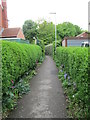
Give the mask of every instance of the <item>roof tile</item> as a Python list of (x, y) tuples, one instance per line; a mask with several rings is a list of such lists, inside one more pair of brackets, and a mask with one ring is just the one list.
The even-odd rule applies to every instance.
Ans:
[(2, 37), (8, 37), (6, 38), (11, 37), (17, 37), (18, 34), (20, 29), (22, 28), (7, 28), (5, 29), (4, 30), (2, 34)]

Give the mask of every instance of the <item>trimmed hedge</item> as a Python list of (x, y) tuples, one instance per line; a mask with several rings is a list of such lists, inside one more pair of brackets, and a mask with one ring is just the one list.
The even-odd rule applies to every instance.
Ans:
[(45, 57), (45, 46), (43, 41), (42, 40), (38, 40), (37, 46), (38, 45), (41, 47), (42, 51), (42, 56)]
[[(26, 72), (29, 70), (33, 70), (33, 69), (36, 65), (36, 63), (40, 60), (42, 55), (42, 51), (40, 47), (36, 45), (24, 44), (22, 44), (14, 42), (9, 42), (3, 41), (2, 44), (2, 78), (3, 78), (2, 82), (3, 100), (2, 99), (3, 106), (3, 110), (4, 112), (9, 109), (9, 110), (13, 108), (15, 104), (17, 97), (18, 99), (19, 94), (19, 90), (21, 86), (22, 82), (23, 82), (23, 85), (26, 84), (26, 81), (20, 81), (21, 78), (24, 74)], [(27, 85), (26, 88), (24, 89), (27, 89)], [(23, 86), (22, 87), (23, 89)]]
[(0, 116), (2, 116), (2, 112), (1, 114), (2, 110), (2, 44), (0, 40)]
[(88, 77), (88, 48), (72, 47), (66, 47), (68, 48), (63, 47), (59, 47), (58, 49), (57, 47), (56, 54), (57, 65), (58, 65), (60, 69), (59, 74), (59, 78), (62, 80), (62, 84), (65, 89), (66, 95), (68, 96), (68, 100), (67, 100), (69, 104), (68, 108), (70, 112), (70, 116), (83, 118), (81, 117), (85, 118), (90, 117), (89, 114), (89, 113), (88, 109), (90, 104), (89, 101), (89, 93), (88, 86), (89, 82)]
[(48, 44), (50, 45), (46, 45), (45, 48), (45, 54), (47, 55), (51, 55), (52, 57), (53, 53), (53, 44)]
[[(57, 40), (56, 43), (56, 48), (61, 46), (62, 45), (61, 40)], [(53, 59), (55, 59), (55, 53), (56, 55), (55, 50), (55, 40), (53, 43)]]

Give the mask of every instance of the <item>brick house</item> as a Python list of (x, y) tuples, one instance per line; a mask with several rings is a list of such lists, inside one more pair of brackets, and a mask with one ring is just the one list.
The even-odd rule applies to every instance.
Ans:
[(18, 38), (25, 39), (24, 35), (21, 29), (22, 28), (8, 28), (8, 24), (7, 13), (7, 1), (5, 0), (1, 0), (0, 9), (0, 38)]
[(22, 38), (23, 40), (24, 36), (22, 32), (21, 28), (7, 28), (3, 30), (5, 31), (2, 32), (2, 38)]
[(90, 0), (88, 3), (88, 30), (90, 33)]
[(66, 47), (71, 46), (81, 46), (82, 42), (87, 42), (87, 40), (90, 44), (90, 33), (86, 32), (84, 32), (79, 35), (75, 37), (65, 37), (63, 41), (62, 42), (62, 46)]

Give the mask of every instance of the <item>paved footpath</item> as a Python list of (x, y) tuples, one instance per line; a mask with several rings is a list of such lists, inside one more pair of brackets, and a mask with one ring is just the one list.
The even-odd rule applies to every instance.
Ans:
[(37, 71), (37, 75), (32, 78), (34, 79), (30, 80), (30, 83), (31, 89), (29, 93), (29, 94), (23, 96), (23, 98), (19, 100), (18, 104), (18, 108), (13, 111), (9, 117), (10, 118), (65, 118), (67, 117), (66, 110), (65, 99), (61, 84), (61, 83), (58, 78), (58, 71), (55, 64), (53, 60), (50, 56), (46, 56), (45, 60), (42, 65), (41, 65)]

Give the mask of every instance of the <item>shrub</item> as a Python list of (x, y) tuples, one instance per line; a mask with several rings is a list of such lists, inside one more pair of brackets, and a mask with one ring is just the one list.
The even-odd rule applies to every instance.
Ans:
[(46, 45), (45, 48), (45, 54), (47, 55), (51, 55), (52, 57), (53, 53), (53, 44), (48, 44), (50, 45)]
[[(8, 110), (13, 109), (13, 108), (15, 105), (17, 99), (20, 93), (19, 94), (20, 88), (22, 92), (23, 88), (25, 91), (28, 91), (27, 85), (29, 86), (27, 81), (20, 80), (24, 73), (28, 71), (28, 70), (32, 70), (36, 65), (36, 64), (40, 59), (42, 55), (42, 52), (40, 47), (36, 45), (24, 44), (22, 44), (14, 42), (9, 42), (3, 41), (2, 44), (2, 79), (3, 77), (2, 81), (3, 101), (2, 99), (3, 109), (4, 112)], [(24, 84), (24, 88), (23, 86)]]
[(59, 47), (58, 49), (57, 47), (56, 53), (56, 57), (58, 65), (60, 68), (59, 74), (59, 78), (62, 80), (62, 84), (65, 89), (65, 91), (68, 97), (69, 105), (68, 109), (73, 112), (70, 113), (70, 114), (75, 117), (85, 117), (83, 118), (89, 117), (89, 113), (88, 109), (90, 104), (89, 103), (89, 98), (88, 83), (89, 85), (88, 76), (88, 48), (72, 47), (66, 47), (68, 48), (63, 47)]
[[(55, 40), (53, 43), (53, 59), (55, 56)], [(57, 41), (56, 42), (56, 47), (60, 47), (61, 45), (61, 41), (59, 40)]]
[(42, 51), (42, 55), (44, 58), (45, 54), (45, 46), (43, 41), (42, 40), (38, 40), (37, 45), (39, 45), (41, 47)]

